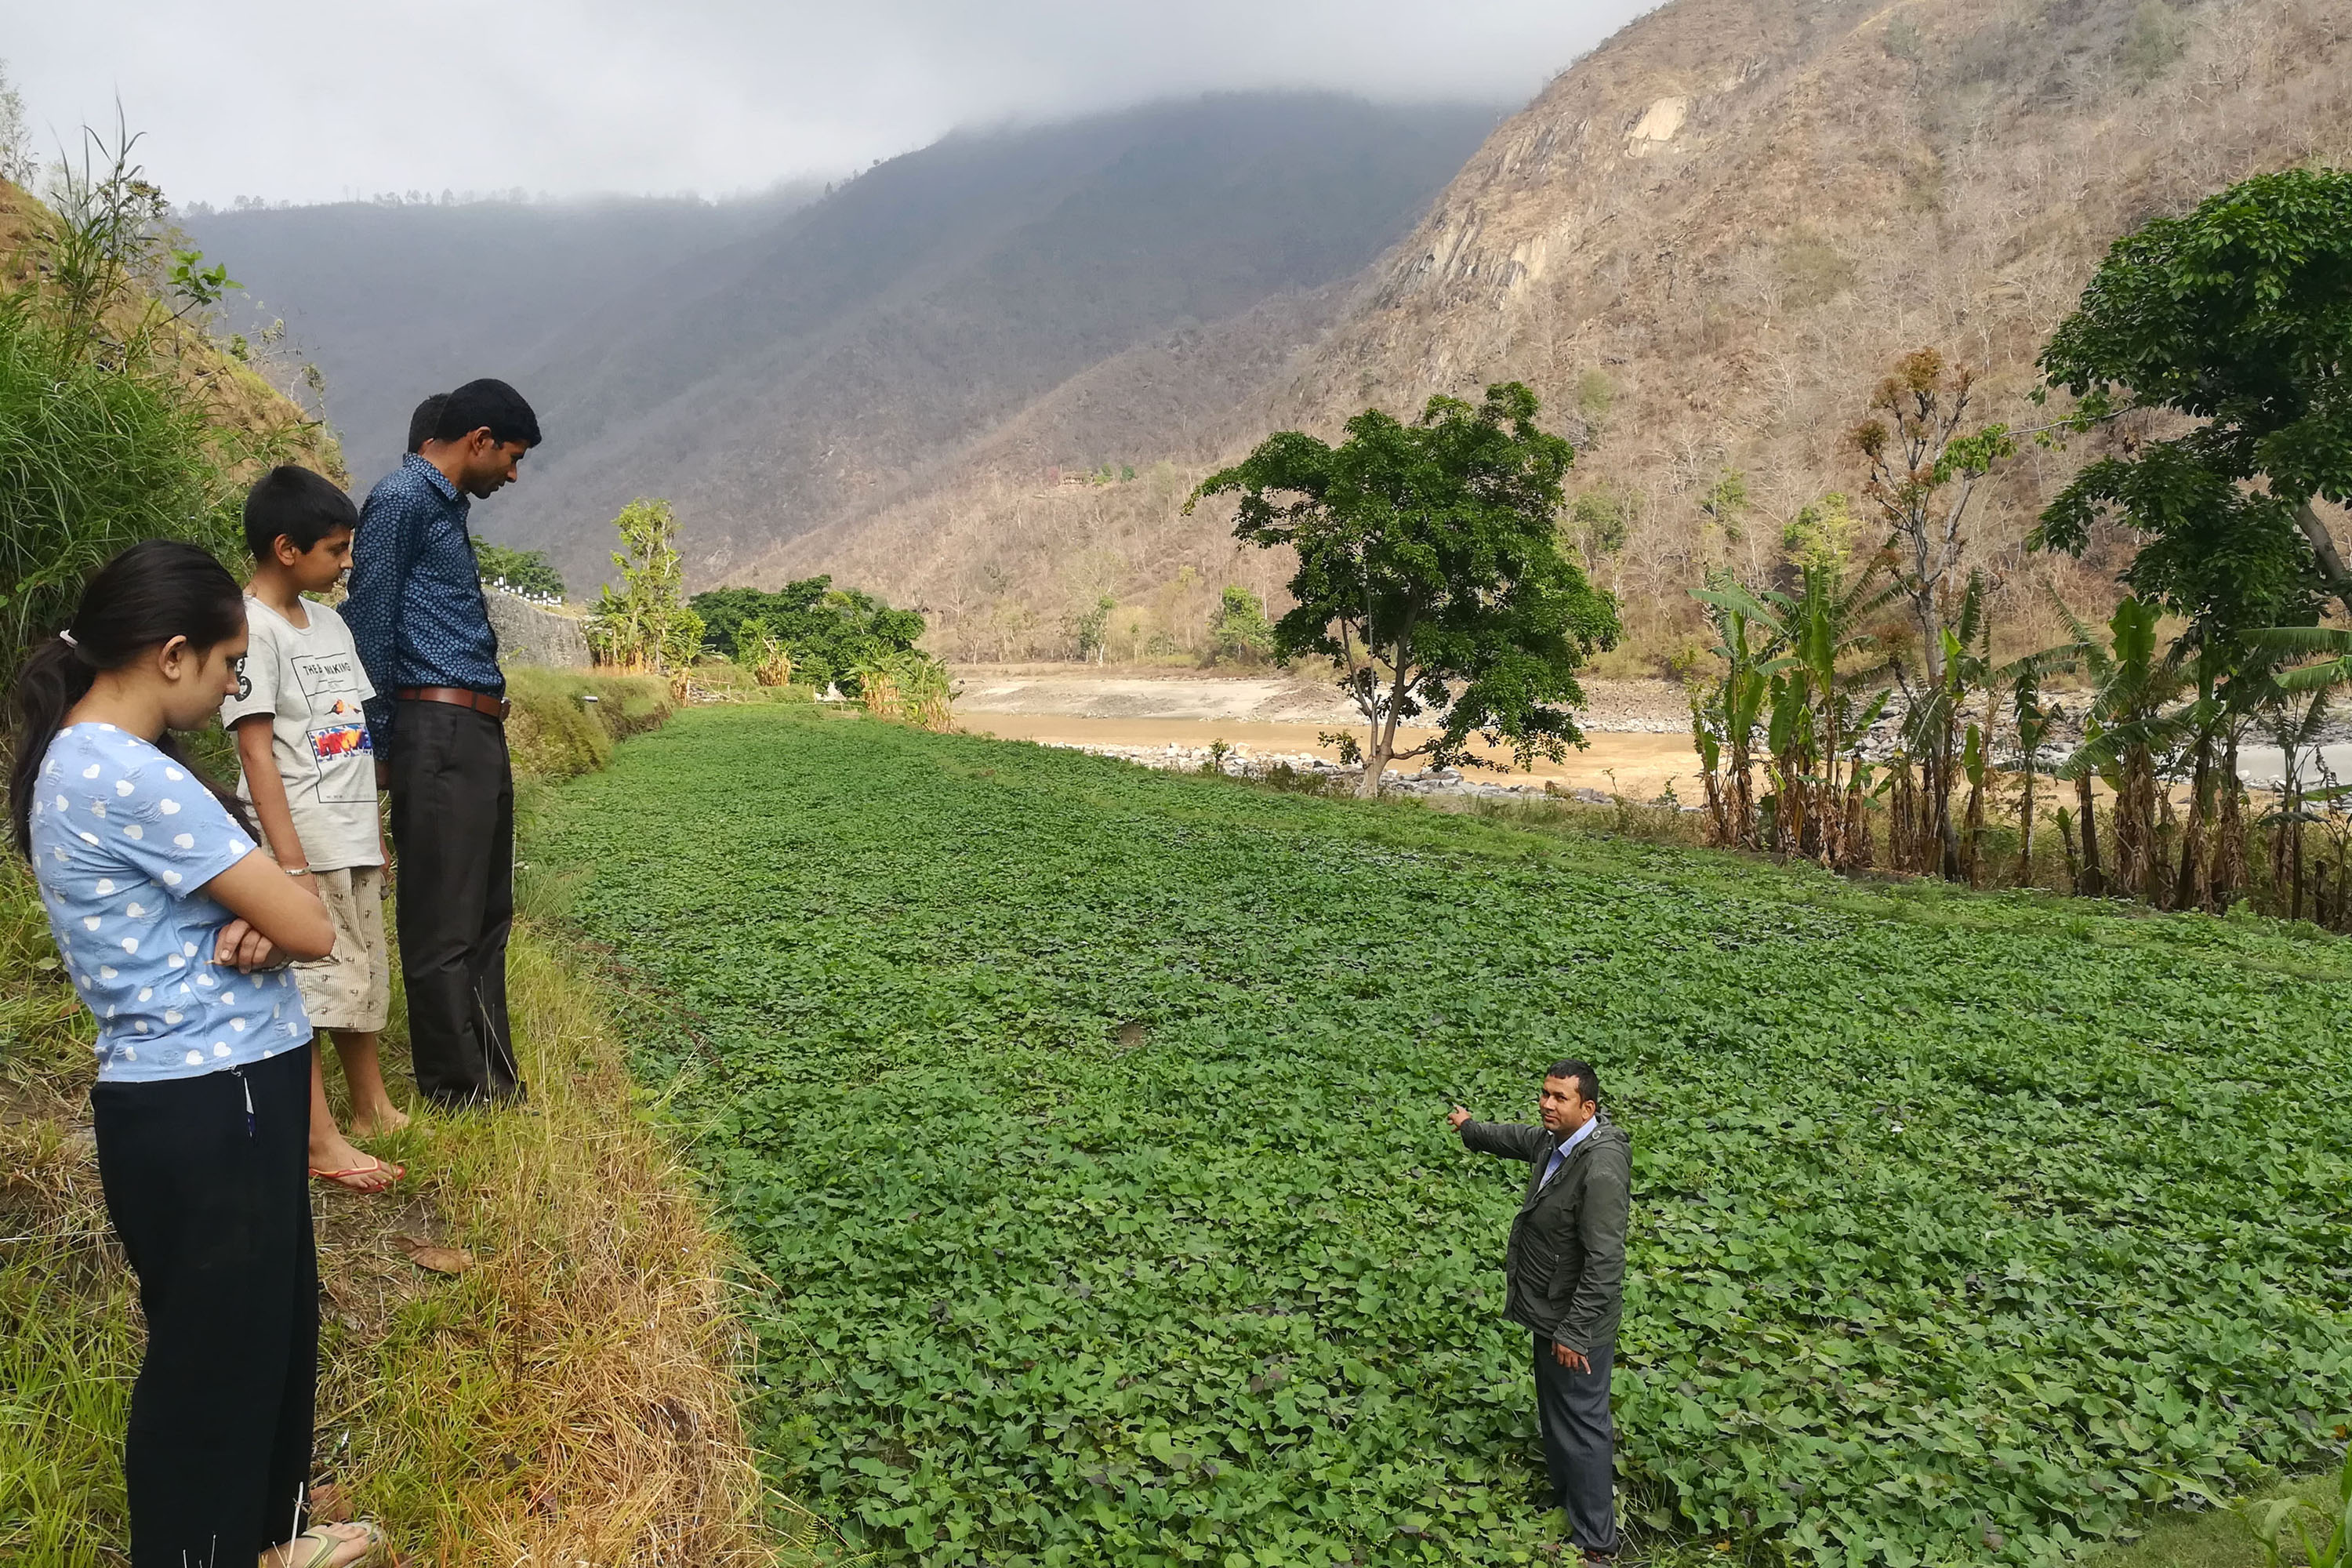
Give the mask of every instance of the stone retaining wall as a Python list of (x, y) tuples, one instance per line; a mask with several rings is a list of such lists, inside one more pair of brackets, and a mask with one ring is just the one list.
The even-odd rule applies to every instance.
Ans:
[(589, 647), (579, 620), (571, 615), (537, 605), (519, 596), (486, 586), (484, 590), (492, 626), (498, 635), (501, 665), (530, 665), (560, 668), (586, 668), (593, 664)]

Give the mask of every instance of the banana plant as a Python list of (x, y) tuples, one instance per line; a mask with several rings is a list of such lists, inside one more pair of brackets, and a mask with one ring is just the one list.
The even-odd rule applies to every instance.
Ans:
[[(1725, 664), (1724, 678), (1711, 689), (1694, 693), (1694, 736), (1710, 789), (1720, 802), (1716, 816), (1719, 842), (1731, 846), (1759, 847), (1758, 827), (1753, 784), (1754, 749), (1772, 677), (1787, 665), (1786, 657), (1774, 652), (1771, 613), (1724, 572), (1710, 573), (1708, 588), (1696, 592), (1717, 641), (1710, 651)], [(1714, 780), (1727, 753), (1719, 790)], [(1753, 640), (1759, 626), (1765, 628), (1761, 640)]]
[[(1971, 693), (1988, 687), (1991, 677), (1987, 582), (1980, 572), (1972, 572), (1957, 613), (1939, 630), (1940, 645), (1915, 685), (1898, 664), (1895, 672), (1906, 700), (1901, 742), (1920, 772), (1919, 799), (1925, 818), (1905, 835), (1921, 852), (1932, 847), (1937, 871), (1948, 879), (1961, 879), (1966, 873), (1966, 857), (1951, 816), (1951, 797), (1959, 775), (1967, 703)], [(1907, 868), (1927, 870), (1930, 867), (1920, 862)]]
[(2060, 605), (2074, 640), (2067, 647), (2095, 683), (2083, 741), (2059, 766), (2058, 775), (2075, 783), (2084, 842), (2084, 891), (2095, 895), (2110, 889), (2096, 858), (2094, 780), (2105, 780), (2114, 792), (2116, 890), (2147, 895), (2154, 866), (2158, 755), (2180, 738), (2180, 721), (2166, 720), (2165, 708), (2179, 697), (2191, 678), (2180, 646), (2159, 648), (2158, 606), (2126, 596), (2107, 624), (2105, 638)]
[(2031, 884), (2035, 857), (2036, 787), (2042, 759), (2060, 714), (2045, 695), (2045, 684), (2053, 675), (2072, 671), (2079, 666), (2080, 658), (2073, 647), (2062, 647), (2024, 656), (1995, 670), (1991, 683), (2007, 691), (2018, 739), (2021, 777), (2020, 883)]
[[(1727, 664), (1723, 703), (1731, 743), (1752, 745), (1755, 714), (1766, 713), (1769, 773), (1773, 780), (1771, 847), (1841, 867), (1856, 864), (1854, 791), (1860, 747), (1884, 700), (1857, 700), (1856, 689), (1880, 673), (1879, 660), (1853, 670), (1855, 657), (1878, 648), (1871, 621), (1901, 595), (1900, 584), (1881, 584), (1876, 564), (1850, 578), (1834, 561), (1815, 561), (1803, 566), (1798, 592), (1756, 591), (1724, 576), (1696, 594), (1727, 636), (1718, 653)], [(1763, 632), (1763, 656), (1750, 656), (1744, 638), (1751, 628)], [(1735, 751), (1735, 792), (1739, 754)]]
[[(2284, 889), (2288, 918), (2303, 919), (2305, 889), (2305, 829), (2313, 818), (2310, 804), (2335, 792), (2312, 792), (2305, 776), (2304, 760), (2320, 745), (2335, 715), (2333, 697), (2336, 688), (2352, 684), (2352, 631), (2327, 627), (2284, 627), (2254, 631), (2248, 639), (2256, 653), (2274, 661), (2261, 710), (2264, 734), (2283, 753), (2278, 803), (2263, 820), (2270, 828), (2270, 876), (2273, 889)], [(2275, 668), (2294, 659), (2313, 659), (2292, 668)]]

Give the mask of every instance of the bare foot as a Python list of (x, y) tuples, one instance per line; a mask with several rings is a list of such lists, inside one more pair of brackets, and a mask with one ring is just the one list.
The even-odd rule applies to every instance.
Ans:
[(290, 1542), (261, 1553), (259, 1560), (260, 1568), (344, 1568), (370, 1555), (381, 1542), (381, 1534), (373, 1524), (362, 1522), (312, 1526)]
[(386, 1100), (377, 1105), (362, 1109), (355, 1108), (352, 1116), (352, 1131), (355, 1136), (370, 1138), (387, 1135), (409, 1125), (411, 1118)]
[(355, 1148), (338, 1132), (330, 1130), (322, 1135), (315, 1131), (310, 1142), (309, 1168), (312, 1176), (365, 1194), (382, 1192), (405, 1174), (404, 1167), (382, 1161)]

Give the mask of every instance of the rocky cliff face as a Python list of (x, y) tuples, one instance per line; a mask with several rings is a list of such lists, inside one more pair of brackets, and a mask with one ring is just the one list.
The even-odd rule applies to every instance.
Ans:
[[(1401, 409), (1507, 377), (1528, 381), (1580, 442), (1588, 531), (1615, 517), (1624, 543), (1588, 537), (1597, 574), (1627, 595), (1636, 626), (1661, 639), (1689, 624), (1681, 592), (1711, 563), (1769, 571), (1790, 522), (1859, 479), (1839, 441), (1895, 357), (1926, 345), (1978, 369), (1983, 418), (2032, 425), (2032, 361), (2116, 235), (2255, 172), (2352, 157), (2352, 26), (2340, 5), (2314, 0), (1673, 0), (1579, 63), (1491, 138), (1273, 401), (1274, 422), (1328, 427), (1368, 403)], [(2008, 466), (1978, 527), (1979, 562), (2007, 583), (2011, 615), (2030, 615), (2045, 574), (2094, 599), (2119, 563), (2098, 553), (2081, 570), (2021, 553), (2018, 543), (2049, 492), (2088, 451), (2032, 453)], [(1748, 505), (1711, 517), (1697, 506), (1729, 473), (1740, 476)]]

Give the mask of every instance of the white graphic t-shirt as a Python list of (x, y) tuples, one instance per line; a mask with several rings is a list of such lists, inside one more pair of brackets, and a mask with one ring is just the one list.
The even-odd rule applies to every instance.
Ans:
[[(373, 749), (362, 704), (375, 695), (360, 661), (351, 633), (333, 609), (305, 600), (308, 626), (299, 628), (257, 598), (246, 597), (250, 641), (237, 693), (223, 702), (222, 722), (232, 729), (240, 718), (272, 714), (273, 753), (285, 784), (293, 823), (310, 867), (319, 871), (382, 864)], [(250, 783), (240, 776), (238, 795), (250, 801)]]
[(109, 723), (79, 723), (61, 730), (45, 754), (29, 814), (34, 868), (58, 948), (76, 989), (98, 1020), (97, 1051), (100, 1081), (152, 1081), (238, 1068), (302, 1045), (313, 1033), (297, 991), (283, 968), (248, 975), (215, 963), (215, 943), (232, 916), (202, 889), (256, 849), (254, 843), (201, 784), (151, 743)]

